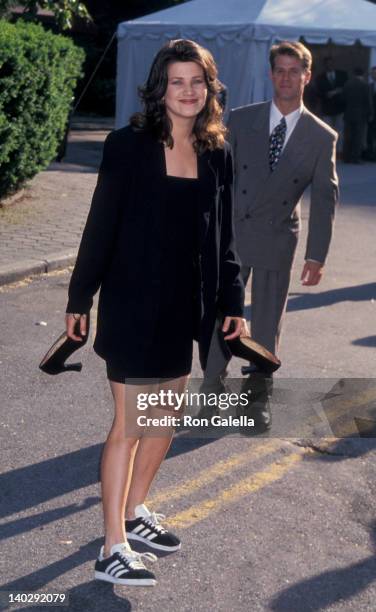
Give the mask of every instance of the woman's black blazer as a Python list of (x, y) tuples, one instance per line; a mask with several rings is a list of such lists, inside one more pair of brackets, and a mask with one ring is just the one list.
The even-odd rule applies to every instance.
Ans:
[[(156, 299), (158, 295), (163, 219), (153, 206), (154, 201), (161, 198), (166, 187), (166, 166), (163, 146), (147, 132), (128, 126), (109, 134), (106, 140), (97, 183), (69, 286), (66, 312), (87, 313), (92, 306), (94, 295), (100, 287), (97, 327), (94, 349), (100, 356), (122, 366), (124, 348), (129, 338), (135, 339), (141, 329), (140, 340), (152, 332), (156, 320), (155, 313)], [(199, 260), (197, 268), (197, 291), (195, 297), (197, 321), (195, 338), (199, 341), (201, 367), (205, 368), (210, 342), (218, 311), (224, 315), (243, 316), (244, 288), (240, 273), (240, 266), (234, 245), (232, 206), (232, 159), (230, 147), (227, 142), (224, 149), (218, 149), (198, 155), (199, 193)], [(175, 334), (180, 330), (169, 330)]]

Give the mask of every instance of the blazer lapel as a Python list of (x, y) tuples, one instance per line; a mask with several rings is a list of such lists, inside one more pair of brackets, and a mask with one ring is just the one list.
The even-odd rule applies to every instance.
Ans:
[(166, 169), (165, 162), (164, 145), (147, 134), (145, 137), (145, 144), (142, 149), (142, 156), (138, 161), (137, 173), (139, 177), (140, 187), (141, 192), (146, 194), (143, 200), (143, 206), (147, 209), (150, 216), (150, 222), (157, 228), (163, 227), (165, 223), (164, 217), (166, 208), (165, 206), (155, 206), (155, 202), (159, 199), (164, 199), (166, 187)]
[(252, 148), (253, 146), (258, 157), (259, 157), (260, 163), (258, 167), (263, 174), (265, 174), (265, 178), (270, 173), (269, 162), (269, 136), (270, 112), (271, 102), (268, 102), (260, 107), (260, 111), (257, 118), (252, 124), (248, 126), (248, 132), (252, 140)]
[(307, 131), (307, 114), (304, 109), (285, 147), (274, 171), (270, 173), (270, 180), (274, 181), (278, 181), (279, 177), (282, 177), (294, 170), (300, 163), (302, 159), (310, 149), (310, 143)]
[(198, 165), (199, 195), (198, 210), (199, 218), (199, 244), (202, 246), (206, 238), (209, 226), (210, 218), (215, 202), (215, 197), (216, 191), (219, 187), (219, 182), (218, 169), (213, 165), (212, 152), (206, 151), (198, 155)]

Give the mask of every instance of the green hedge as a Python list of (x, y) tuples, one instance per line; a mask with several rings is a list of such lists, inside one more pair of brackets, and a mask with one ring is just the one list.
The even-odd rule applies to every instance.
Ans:
[(84, 58), (84, 52), (73, 44), (70, 39), (44, 30), (42, 26), (19, 21), (14, 25), (0, 19), (0, 198), (15, 191), (27, 180), (46, 167), (55, 158), (58, 147), (63, 138), (77, 80), (81, 75), (81, 69)]

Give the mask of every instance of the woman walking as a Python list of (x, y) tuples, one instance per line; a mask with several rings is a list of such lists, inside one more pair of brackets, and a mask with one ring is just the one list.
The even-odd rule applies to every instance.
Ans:
[(181, 547), (179, 539), (160, 524), (162, 515), (149, 511), (145, 502), (150, 486), (169, 447), (174, 429), (168, 427), (153, 429), (138, 424), (137, 416), (159, 417), (165, 414), (177, 414), (171, 406), (150, 407), (141, 413), (136, 407), (139, 394), (171, 390), (177, 393), (185, 392), (192, 364), (193, 339), (198, 339), (201, 365), (205, 367), (210, 342), (218, 312), (223, 315), (223, 331), (227, 332), (232, 321), (235, 329), (224, 338), (248, 334), (242, 315), (244, 289), (239, 273), (240, 267), (234, 248), (232, 222), (232, 161), (217, 97), (220, 86), (214, 61), (210, 53), (191, 40), (174, 40), (162, 47), (152, 65), (146, 85), (140, 90), (145, 110), (132, 116), (129, 126), (112, 132), (106, 139), (98, 180), (70, 283), (66, 319), (67, 335), (75, 340), (74, 325), (79, 318), (83, 336), (94, 295), (100, 286), (97, 327), (94, 349), (105, 361), (114, 404), (114, 420), (106, 441), (101, 462), (101, 479), (105, 540), (95, 565), (95, 578), (119, 584), (155, 585), (155, 575), (144, 566), (143, 556), (131, 550), (130, 542), (136, 540), (155, 550), (173, 551)]

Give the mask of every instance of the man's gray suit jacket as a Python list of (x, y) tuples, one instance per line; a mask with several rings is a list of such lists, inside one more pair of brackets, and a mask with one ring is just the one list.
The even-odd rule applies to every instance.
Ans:
[(325, 263), (332, 234), (335, 207), (338, 197), (338, 181), (335, 163), (337, 133), (304, 107), (303, 111), (285, 147), (274, 171), (269, 169), (269, 126), (271, 101), (242, 107), (231, 111), (229, 119), (229, 139), (233, 149), (235, 177), (235, 227), (238, 252), (243, 265), (270, 270), (284, 270), (291, 268), (297, 243), (300, 226), (300, 199), (306, 188), (311, 185), (311, 199), (308, 236), (305, 258)]

